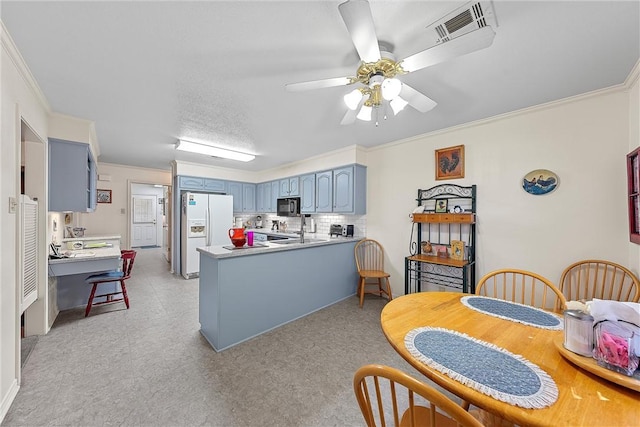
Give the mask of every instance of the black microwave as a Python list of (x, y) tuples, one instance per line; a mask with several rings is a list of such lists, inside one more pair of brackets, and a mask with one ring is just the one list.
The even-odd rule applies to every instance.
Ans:
[(293, 217), (300, 216), (300, 207), (301, 201), (300, 197), (290, 197), (286, 198), (277, 198), (277, 216), (289, 217)]

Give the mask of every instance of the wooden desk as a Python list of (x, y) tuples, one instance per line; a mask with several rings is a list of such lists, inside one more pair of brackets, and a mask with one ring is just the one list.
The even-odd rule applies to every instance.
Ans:
[[(521, 426), (537, 425), (544, 426), (640, 426), (640, 393), (607, 381), (577, 367), (561, 356), (553, 342), (564, 332), (533, 327), (487, 315), (465, 307), (459, 299), (466, 294), (442, 292), (423, 292), (398, 297), (387, 304), (381, 314), (382, 329), (389, 342), (402, 357), (420, 372), (436, 383), (474, 405), (495, 413)], [(525, 409), (502, 402), (476, 391), (434, 370), (414, 358), (407, 350), (404, 343), (405, 335), (412, 329), (423, 326), (441, 327), (461, 332), (481, 340), (492, 343), (511, 352), (522, 356), (548, 373), (556, 383), (559, 393), (558, 400), (549, 407), (541, 409)]]

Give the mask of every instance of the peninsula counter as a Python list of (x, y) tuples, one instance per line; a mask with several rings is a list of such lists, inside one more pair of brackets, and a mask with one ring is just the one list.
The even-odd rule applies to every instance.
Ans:
[(355, 294), (358, 277), (354, 256), (354, 248), (359, 238), (337, 238), (311, 243), (300, 243), (280, 244), (269, 242), (260, 242), (263, 246), (245, 249), (228, 250), (221, 246), (202, 247), (197, 249), (200, 253), (199, 302), (199, 318), (202, 334), (216, 351), (221, 351), (263, 333), (340, 301)]

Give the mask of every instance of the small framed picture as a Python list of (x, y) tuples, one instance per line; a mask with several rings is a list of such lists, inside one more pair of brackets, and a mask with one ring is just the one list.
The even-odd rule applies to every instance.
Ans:
[(112, 203), (112, 190), (102, 189), (98, 189), (97, 192), (97, 203)]
[(439, 199), (441, 200), (436, 200), (435, 209), (435, 213), (447, 213), (448, 211), (448, 200), (446, 199)]
[(440, 149), (435, 151), (435, 158), (436, 180), (464, 178), (464, 145), (459, 145)]

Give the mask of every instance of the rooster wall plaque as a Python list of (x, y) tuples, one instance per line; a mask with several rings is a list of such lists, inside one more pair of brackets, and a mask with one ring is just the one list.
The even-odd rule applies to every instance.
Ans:
[(440, 180), (462, 178), (464, 177), (464, 145), (460, 145), (456, 146), (440, 149), (435, 151), (435, 158), (436, 180)]

